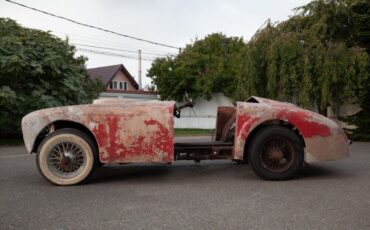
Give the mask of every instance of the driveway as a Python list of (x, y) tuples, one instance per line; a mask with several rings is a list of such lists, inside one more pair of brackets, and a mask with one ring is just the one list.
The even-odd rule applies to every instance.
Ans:
[(190, 161), (178, 162), (171, 165), (150, 165), (146, 164), (113, 166), (100, 168), (90, 182), (84, 185), (66, 187), (52, 186), (41, 177), (36, 168), (34, 155), (28, 155), (24, 147), (0, 147), (0, 229), (174, 229), (370, 229), (370, 143), (356, 142), (351, 147), (351, 157), (340, 161), (315, 164), (305, 168), (296, 180), (277, 182), (264, 181), (257, 178), (248, 165), (234, 164), (228, 160), (214, 161), (203, 161), (199, 164)]

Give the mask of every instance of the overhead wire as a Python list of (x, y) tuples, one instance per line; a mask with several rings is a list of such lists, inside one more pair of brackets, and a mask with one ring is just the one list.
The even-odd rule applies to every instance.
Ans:
[(37, 12), (41, 13), (57, 18), (68, 21), (75, 24), (82, 26), (99, 30), (105, 32), (117, 35), (123, 37), (132, 39), (143, 42), (149, 43), (155, 45), (171, 48), (180, 50), (182, 48), (162, 43), (156, 42), (141, 38), (129, 35), (124, 34), (100, 27), (91, 25), (84, 23), (62, 16), (57, 15), (46, 11), (42, 10), (23, 4), (10, 0), (4, 0), (6, 1), (13, 4), (29, 9), (33, 10)]
[[(111, 56), (121, 57), (130, 59), (134, 59), (137, 60), (138, 58), (139, 57), (125, 55), (123, 54), (118, 53), (110, 52), (103, 51), (90, 49), (82, 48), (77, 47), (77, 50), (84, 52), (92, 53), (97, 54)], [(153, 61), (156, 59), (142, 58), (140, 59), (143, 61)]]
[(102, 45), (113, 47), (115, 48), (128, 47), (135, 50), (144, 50), (157, 53), (163, 53), (168, 54), (175, 55), (174, 53), (170, 53), (162, 50), (151, 49), (146, 47), (138, 46), (130, 44), (126, 44), (117, 42), (110, 40), (105, 40), (92, 37), (84, 35), (81, 35), (54, 30), (53, 33), (58, 33), (62, 34), (66, 36), (72, 40), (76, 40), (85, 43), (91, 43), (94, 45)]
[[(138, 53), (138, 51), (136, 50), (132, 50), (120, 49), (107, 47), (99, 46), (90, 45), (77, 43), (72, 43), (73, 45), (78, 46), (94, 48), (104, 49), (108, 50), (119, 51), (133, 53)], [(174, 56), (171, 54), (166, 55), (164, 54), (156, 54), (154, 53), (140, 52), (145, 55), (158, 56), (166, 57), (167, 56)]]
[[(97, 45), (86, 44), (71, 42), (72, 45), (77, 46), (87, 47), (94, 48), (112, 50), (116, 51), (134, 53), (138, 53), (139, 49), (142, 51), (141, 54), (146, 55), (159, 57), (176, 56), (176, 55), (172, 53), (168, 53), (160, 54), (159, 53), (143, 52), (142, 48), (139, 48), (137, 50), (122, 49), (120, 46), (114, 46), (120, 48), (115, 48), (111, 47), (101, 46), (101, 42), (108, 42), (108, 41), (95, 38), (87, 36), (72, 34), (72, 35), (76, 36), (85, 37), (89, 39), (79, 39), (74, 38), (71, 40), (79, 40), (83, 42), (92, 43), (94, 43), (99, 44)], [(69, 39), (71, 37), (65, 32), (54, 30), (49, 32), (54, 33), (55, 37), (60, 35), (56, 35), (56, 32), (68, 36)], [(29, 28), (38, 30), (42, 30), (41, 28), (29, 27)], [(112, 42), (114, 45), (114, 43), (122, 46), (123, 44), (122, 43), (118, 43)], [(107, 43), (105, 43), (111, 46), (113, 45)], [(89, 40), (90, 38), (93, 42)], [(98, 41), (96, 42), (94, 40)], [(157, 51), (160, 52), (162, 51)]]

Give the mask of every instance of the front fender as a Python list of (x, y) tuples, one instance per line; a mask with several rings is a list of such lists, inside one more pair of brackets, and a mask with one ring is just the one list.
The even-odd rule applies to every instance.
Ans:
[(24, 143), (28, 152), (32, 153), (33, 149), (36, 139), (42, 130), (47, 126), (56, 121), (62, 120), (67, 121), (71, 121), (81, 123), (81, 106), (69, 106), (65, 107), (60, 107), (38, 110), (30, 113), (23, 117), (21, 124), (23, 136)]
[(92, 132), (95, 138), (99, 149), (99, 158), (101, 162), (106, 163), (150, 162), (173, 162), (173, 102), (161, 102), (157, 101), (143, 102), (136, 102), (118, 99), (114, 102), (61, 107), (39, 110), (31, 113), (25, 116), (22, 121), (22, 128), (24, 141), (27, 149), (30, 154), (34, 149), (35, 141), (42, 130), (47, 126), (57, 121), (71, 121), (82, 125)]

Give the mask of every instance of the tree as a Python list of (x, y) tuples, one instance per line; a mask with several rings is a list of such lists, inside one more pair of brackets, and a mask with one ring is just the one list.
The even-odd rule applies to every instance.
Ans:
[(236, 88), (236, 72), (234, 71), (236, 64), (236, 57), (245, 45), (241, 38), (229, 37), (219, 33), (207, 35), (204, 39), (195, 41), (194, 43), (186, 46), (182, 53), (175, 57), (169, 57), (156, 59), (153, 63), (147, 75), (158, 88), (158, 92), (162, 99), (170, 99), (181, 100), (185, 91), (191, 94), (193, 98), (202, 97), (210, 99), (213, 92), (222, 92), (228, 96), (232, 96)]
[(23, 116), (31, 111), (47, 107), (86, 103), (92, 100), (102, 88), (102, 83), (90, 80), (86, 73), (85, 64), (86, 58), (82, 56), (75, 57), (75, 48), (68, 43), (68, 39), (64, 41), (46, 32), (22, 27), (14, 21), (10, 19), (0, 18), (0, 128), (0, 136), (5, 136), (18, 135), (20, 132), (20, 121)]
[[(348, 118), (341, 118), (346, 121), (347, 121), (351, 124), (357, 126), (357, 128), (353, 130), (348, 130), (352, 139), (355, 140), (359, 140), (370, 141), (370, 80), (370, 76), (365, 83), (363, 87), (365, 90), (358, 92), (359, 96), (359, 103), (362, 110), (356, 114)], [(357, 45), (361, 47), (366, 49), (367, 53), (370, 54), (370, 2), (366, 0), (357, 0), (351, 5), (351, 9), (354, 20), (355, 30), (352, 42)], [(370, 65), (367, 65), (367, 72), (370, 73)]]
[[(162, 98), (180, 99), (185, 90), (199, 96), (207, 98), (214, 92), (221, 92), (237, 101), (242, 101), (252, 95), (292, 102), (306, 108), (318, 110), (321, 114), (326, 115), (327, 107), (331, 106), (338, 116), (340, 105), (347, 103), (360, 103), (362, 108), (370, 108), (370, 67), (369, 62), (370, 26), (370, 2), (366, 0), (315, 0), (303, 6), (295, 9), (295, 14), (287, 20), (279, 23), (272, 23), (268, 20), (265, 26), (257, 31), (248, 43), (244, 43), (240, 38), (228, 38), (221, 34), (212, 34), (186, 47), (185, 51), (176, 57), (169, 57), (156, 60), (148, 74), (156, 85)], [(353, 122), (358, 124), (365, 120), (370, 111), (363, 111)], [(361, 126), (370, 128), (369, 124)]]
[(302, 7), (296, 9), (296, 14), (288, 20), (275, 24), (268, 22), (266, 26), (258, 31), (249, 42), (244, 54), (245, 60), (239, 67), (238, 76), (238, 88), (234, 99), (241, 100), (252, 94), (293, 102), (307, 108), (317, 108), (325, 115), (326, 107), (330, 105), (338, 110), (339, 105), (359, 98), (360, 92), (366, 91), (364, 84), (369, 78), (367, 67), (369, 60), (367, 53), (354, 41), (356, 28), (356, 21), (353, 16), (349, 1), (339, 0), (316, 0)]

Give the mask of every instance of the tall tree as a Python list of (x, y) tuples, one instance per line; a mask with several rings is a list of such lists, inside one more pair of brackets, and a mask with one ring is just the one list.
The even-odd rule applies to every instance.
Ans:
[(164, 99), (172, 99), (181, 100), (185, 91), (192, 94), (193, 98), (202, 97), (210, 99), (213, 92), (223, 92), (226, 96), (231, 96), (235, 90), (236, 86), (235, 78), (236, 74), (235, 70), (235, 59), (240, 51), (245, 45), (241, 38), (227, 37), (219, 32), (208, 36), (201, 40), (197, 40), (192, 44), (186, 46), (182, 53), (175, 57), (160, 58), (155, 60), (147, 74), (157, 86), (160, 96)]
[[(363, 108), (370, 108), (370, 75), (369, 55), (370, 33), (370, 2), (366, 0), (315, 0), (303, 6), (295, 9), (295, 14), (287, 20), (279, 23), (272, 23), (268, 20), (265, 26), (257, 31), (248, 43), (244, 43), (240, 38), (228, 38), (220, 34), (213, 34), (188, 46), (183, 53), (173, 58), (158, 59), (149, 71), (149, 75), (157, 86), (161, 95), (165, 98), (180, 99), (182, 94), (185, 90), (192, 92), (197, 96), (209, 98), (212, 92), (222, 92), (236, 100), (243, 100), (252, 95), (257, 95), (292, 102), (306, 108), (319, 110), (324, 115), (330, 105), (338, 115), (339, 105), (349, 102), (361, 103)], [(366, 116), (369, 112), (363, 112), (361, 116)]]
[(248, 44), (245, 55), (246, 61), (239, 66), (238, 87), (234, 98), (241, 100), (247, 96), (255, 93), (272, 98), (291, 101), (308, 108), (318, 107), (322, 113), (325, 113), (327, 106), (332, 105), (335, 109), (341, 104), (358, 98), (358, 92), (366, 90), (362, 87), (369, 77), (366, 67), (368, 63), (368, 56), (364, 50), (359, 47), (353, 42), (356, 22), (353, 16), (349, 1), (339, 0), (316, 0), (302, 7), (296, 9), (296, 14), (286, 21), (275, 24), (268, 23), (265, 27), (258, 31)]
[(101, 89), (101, 83), (90, 80), (85, 69), (85, 64), (86, 58), (82, 56), (75, 57), (75, 48), (69, 44), (67, 39), (64, 41), (46, 32), (22, 27), (12, 20), (4, 18), (0, 18), (0, 128), (0, 136), (18, 135), (20, 131), (20, 119), (26, 114), (31, 111), (42, 108), (74, 104), (86, 103), (91, 101)]
[[(353, 125), (357, 126), (357, 128), (353, 130), (349, 130), (352, 139), (357, 140), (364, 140), (369, 141), (370, 139), (370, 76), (363, 86), (363, 90), (358, 92), (359, 103), (362, 109), (361, 111), (354, 115), (348, 118), (342, 118), (346, 121), (349, 121)], [(370, 54), (370, 2), (367, 0), (356, 0), (351, 5), (351, 9), (354, 21), (355, 30), (353, 38), (352, 43), (366, 49), (367, 53)], [(367, 67), (367, 72), (370, 73), (370, 63)]]

